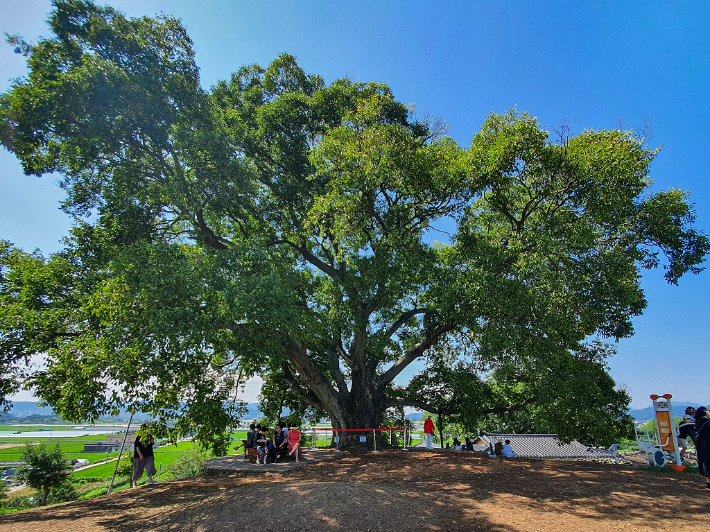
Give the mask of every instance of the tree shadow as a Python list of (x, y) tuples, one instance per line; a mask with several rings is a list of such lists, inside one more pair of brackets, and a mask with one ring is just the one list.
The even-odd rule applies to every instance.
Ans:
[(7, 515), (0, 518), (0, 530), (3, 525), (59, 531), (73, 529), (72, 524), (93, 522), (96, 530), (131, 532), (141, 529), (163, 532), (179, 530), (227, 531), (248, 528), (255, 522), (262, 529), (310, 530), (320, 528), (340, 530), (384, 530), (416, 527), (425, 530), (463, 530), (500, 532), (514, 528), (525, 530), (530, 519), (551, 528), (567, 526), (599, 530), (625, 523), (660, 530), (672, 529), (679, 523), (704, 525), (710, 515), (710, 509), (699, 492), (706, 491), (699, 475), (676, 473), (669, 474), (595, 463), (489, 459), (472, 454), (440, 452), (412, 455), (395, 450), (377, 454), (348, 454), (337, 460), (327, 461), (284, 473), (261, 473), (203, 477), (193, 480), (161, 484), (86, 501), (78, 501), (44, 510)]

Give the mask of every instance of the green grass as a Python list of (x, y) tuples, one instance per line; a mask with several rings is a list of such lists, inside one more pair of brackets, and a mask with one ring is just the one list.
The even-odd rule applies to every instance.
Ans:
[(115, 467), (115, 461), (111, 462), (94, 467), (75, 472), (73, 474), (73, 479), (88, 478), (110, 478), (113, 474)]
[[(194, 445), (191, 441), (186, 442), (180, 442), (176, 445), (169, 445), (165, 447), (159, 448), (154, 451), (155, 457), (155, 466), (158, 470), (162, 464), (163, 472), (168, 465), (174, 463), (182, 453), (193, 449)], [(116, 462), (112, 462), (73, 473), (74, 478), (89, 478), (93, 477), (100, 478), (110, 478), (113, 474)], [(132, 454), (132, 450), (128, 449), (123, 454), (127, 452)], [(116, 452), (113, 457), (117, 456)]]
[[(106, 460), (106, 453), (86, 453), (82, 452), (85, 442), (94, 442), (102, 440), (106, 436), (90, 436), (66, 439), (47, 438), (9, 439), (0, 439), (0, 443), (10, 443), (18, 445), (16, 447), (0, 449), (0, 461), (16, 461), (21, 460), (21, 450), (26, 442), (36, 443), (40, 441), (44, 441), (51, 445), (57, 442), (68, 459), (88, 459), (90, 463), (100, 462)], [(174, 462), (182, 453), (193, 449), (194, 444), (190, 440), (173, 445), (168, 445), (155, 450), (155, 463), (157, 468), (162, 464), (163, 469)], [(116, 462), (111, 462), (73, 473), (74, 478), (110, 478), (113, 474)], [(246, 438), (246, 431), (233, 431), (229, 436), (236, 439), (229, 444), (229, 454), (240, 454), (243, 450), (233, 451), (233, 447), (239, 444), (241, 439)], [(124, 453), (132, 453), (130, 440)], [(117, 458), (118, 453), (109, 453), (109, 459)]]

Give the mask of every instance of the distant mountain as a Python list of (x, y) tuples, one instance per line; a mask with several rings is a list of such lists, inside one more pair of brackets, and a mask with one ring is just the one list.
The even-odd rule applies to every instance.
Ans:
[[(655, 418), (653, 406), (650, 406), (642, 409), (630, 409), (629, 414), (637, 421), (647, 421)], [(691, 406), (697, 408), (702, 405), (695, 403), (689, 403), (679, 402), (677, 403), (672, 403), (673, 415), (675, 417), (681, 417), (688, 406)]]
[[(39, 407), (37, 402), (21, 401), (13, 401), (13, 406), (10, 412), (4, 416), (4, 422), (26, 418), (33, 415), (49, 416), (54, 414), (52, 407)], [(254, 419), (260, 419), (264, 416), (259, 409), (259, 403), (251, 403), (247, 405), (247, 411), (242, 417), (242, 421), (250, 421)], [(115, 417), (122, 421), (128, 421), (131, 415), (130, 412), (123, 410)], [(148, 420), (149, 416), (141, 412), (136, 412), (134, 416), (133, 421)]]
[(36, 414), (45, 416), (54, 414), (52, 407), (38, 407), (36, 402), (20, 401), (13, 401), (13, 405), (12, 410), (8, 413), (15, 418), (21, 418)]
[(247, 406), (247, 412), (240, 417), (241, 421), (250, 421), (262, 419), (264, 414), (260, 411), (260, 407), (259, 403), (249, 403)]
[[(3, 422), (11, 422), (14, 420), (19, 420), (33, 416), (50, 416), (56, 414), (51, 407), (39, 407), (37, 402), (21, 401), (13, 401), (13, 406), (10, 412), (3, 417)], [(131, 415), (130, 412), (123, 410), (114, 418), (123, 421), (128, 421)], [(149, 420), (148, 415), (141, 412), (136, 412), (133, 418), (134, 421)]]
[[(8, 415), (14, 418), (24, 418), (34, 415), (48, 416), (54, 414), (52, 407), (38, 407), (36, 402), (20, 401), (14, 401), (12, 409)], [(263, 416), (259, 403), (251, 403), (247, 405), (247, 411), (241, 418), (242, 421), (260, 420)], [(629, 413), (636, 421), (646, 421), (654, 418), (653, 406), (650, 406), (642, 409), (630, 409)], [(678, 402), (673, 404), (673, 413), (675, 417), (680, 417), (683, 413), (686, 407), (691, 406), (696, 408), (702, 405), (695, 403)], [(409, 420), (417, 422), (423, 421), (424, 412), (414, 412), (404, 416)], [(122, 411), (117, 417), (119, 420), (126, 421), (130, 418), (130, 412)], [(147, 420), (148, 416), (140, 412), (134, 415), (134, 420)], [(7, 415), (3, 418), (5, 422), (9, 421)]]

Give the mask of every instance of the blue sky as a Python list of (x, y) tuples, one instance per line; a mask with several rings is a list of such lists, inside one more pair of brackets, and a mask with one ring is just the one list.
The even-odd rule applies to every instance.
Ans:
[[(587, 128), (641, 128), (649, 121), (651, 128), (650, 146), (663, 148), (650, 168), (655, 190), (678, 188), (690, 191), (701, 230), (710, 235), (710, 170), (705, 162), (710, 140), (710, 3), (703, 1), (667, 2), (656, 1), (596, 2), (534, 1), (485, 2), (377, 1), (343, 2), (275, 1), (115, 0), (109, 4), (130, 16), (169, 14), (180, 17), (192, 37), (205, 88), (226, 77), (246, 63), (266, 64), (283, 52), (292, 53), (307, 72), (321, 74), (327, 82), (343, 76), (362, 81), (383, 81), (390, 85), (399, 100), (416, 105), (417, 111), (445, 119), (458, 143), (467, 145), (488, 114), (515, 107), (536, 117), (549, 130), (566, 120), (577, 134)], [(665, 285), (660, 269), (644, 273), (643, 285), (650, 307), (634, 321), (636, 336), (618, 343), (619, 354), (610, 361), (611, 375), (633, 395), (633, 407), (648, 407), (650, 394), (672, 393), (676, 400), (709, 404), (710, 392), (704, 378), (708, 368), (710, 272), (684, 278), (678, 287)], [(25, 177), (12, 155), (0, 147), (0, 236), (27, 250), (56, 251), (70, 221), (57, 208), (63, 195), (52, 176)], [(50, 9), (50, 0), (1, 0), (0, 5), (0, 31), (33, 40), (50, 34), (45, 22)], [(5, 44), (0, 45), (0, 93), (8, 88), (10, 79), (26, 74), (24, 59)]]

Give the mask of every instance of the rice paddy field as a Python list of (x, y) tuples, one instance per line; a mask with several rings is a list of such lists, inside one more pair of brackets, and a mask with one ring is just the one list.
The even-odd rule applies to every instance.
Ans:
[[(84, 468), (73, 473), (73, 477), (77, 479), (86, 478), (110, 478), (113, 474), (116, 459), (120, 453), (114, 452), (84, 452), (84, 444), (95, 444), (106, 440), (106, 434), (94, 434), (69, 438), (57, 437), (56, 431), (65, 430), (74, 430), (74, 426), (58, 427), (52, 427), (53, 437), (44, 437), (36, 435), (44, 426), (21, 426), (2, 426), (0, 432), (0, 462), (20, 461), (22, 449), (26, 443), (35, 444), (43, 442), (49, 445), (57, 444), (68, 459), (85, 459), (97, 466)], [(177, 460), (180, 455), (195, 448), (193, 441), (182, 441), (175, 444), (165, 444), (155, 449), (155, 460), (156, 468), (164, 469)], [(246, 438), (246, 431), (236, 431), (230, 434), (234, 441), (232, 447), (239, 444), (241, 438)], [(12, 438), (3, 436), (14, 429), (20, 430), (24, 433), (34, 432), (35, 434), (24, 438), (20, 435), (14, 434)], [(123, 454), (131, 453), (132, 438), (130, 434)], [(116, 433), (115, 429), (106, 433)]]
[[(113, 491), (121, 491), (129, 488), (129, 477), (125, 470), (121, 473), (121, 467), (114, 481), (111, 480), (117, 465), (118, 452), (84, 452), (84, 444), (95, 444), (106, 441), (106, 434), (117, 434), (120, 427), (108, 427), (102, 434), (99, 427), (54, 426), (0, 425), (0, 464), (0, 469), (15, 468), (14, 462), (22, 461), (22, 450), (27, 443), (34, 445), (43, 442), (51, 446), (58, 445), (67, 459), (84, 459), (89, 461), (89, 465), (74, 470), (70, 478), (75, 493), (74, 498), (87, 499), (106, 494), (109, 484), (112, 484)], [(169, 480), (175, 476), (171, 468), (183, 455), (190, 462), (191, 457), (185, 455), (198, 448), (190, 439), (176, 444), (160, 443), (154, 449), (156, 470), (160, 471), (156, 479)], [(0, 514), (10, 513), (28, 508), (34, 505), (35, 489), (19, 487), (12, 487), (7, 493), (7, 497), (0, 505)], [(236, 431), (229, 434), (232, 440), (230, 449), (240, 444), (242, 438), (246, 438), (246, 431)], [(133, 453), (131, 446), (135, 435), (130, 433), (122, 456), (131, 461)], [(78, 429), (98, 431), (83, 435), (77, 435)], [(145, 475), (139, 483), (146, 483)], [(241, 451), (230, 450), (230, 455)], [(206, 457), (211, 457), (209, 451)]]
[(21, 460), (21, 453), (22, 449), (26, 443), (35, 444), (44, 442), (50, 445), (58, 444), (68, 459), (88, 459), (90, 463), (101, 461), (117, 456), (119, 453), (86, 453), (82, 452), (86, 443), (95, 443), (106, 440), (106, 434), (96, 434), (87, 436), (79, 436), (71, 438), (51, 437), (46, 438), (33, 436), (25, 438), (6, 438), (0, 437), (0, 461), (17, 461)]

